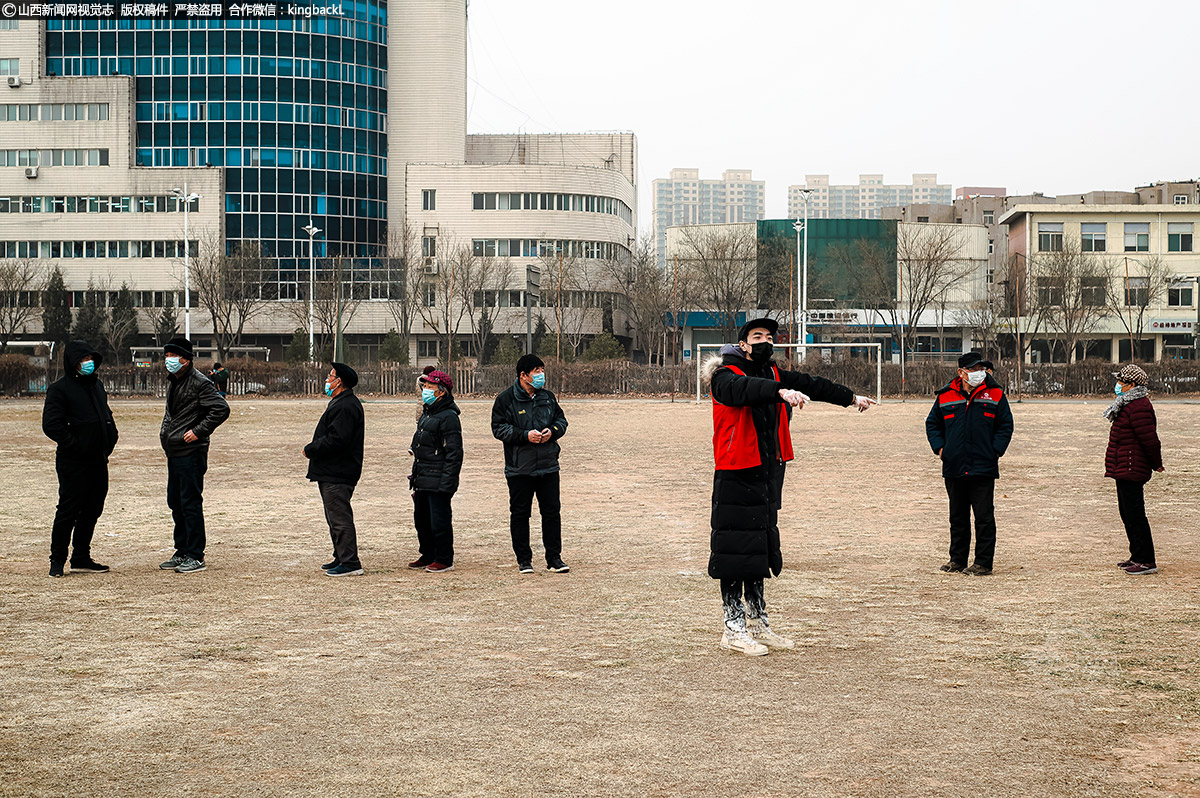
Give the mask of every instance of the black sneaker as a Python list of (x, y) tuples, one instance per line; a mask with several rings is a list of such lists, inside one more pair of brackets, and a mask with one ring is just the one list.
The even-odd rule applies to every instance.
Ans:
[(62, 578), (64, 575), (64, 567), (63, 563), (51, 562), (49, 569), (49, 577)]
[(159, 568), (163, 570), (174, 570), (188, 558), (181, 554), (175, 554), (169, 559), (159, 564)]
[(554, 573), (566, 573), (570, 571), (569, 566), (559, 558), (555, 557), (547, 562), (547, 570)]
[(941, 566), (940, 569), (942, 572), (955, 573), (963, 572), (966, 568), (964, 564), (957, 563), (951, 560)]
[(982, 566), (976, 563), (974, 563), (965, 569), (964, 573), (971, 575), (983, 576), (992, 575), (992, 568)]
[(187, 557), (175, 568), (175, 572), (181, 574), (202, 572), (206, 570), (206, 562), (191, 557)]
[(356, 565), (350, 564), (337, 564), (336, 566), (325, 571), (325, 576), (335, 577), (339, 577), (357, 575), (362, 575), (364, 572), (360, 564)]
[(334, 560), (325, 564), (321, 565), (321, 570), (326, 571), (336, 567), (339, 564), (337, 560)]
[(100, 564), (89, 558), (88, 560), (77, 562), (73, 560), (70, 563), (71, 571), (102, 573), (110, 570), (109, 566)]
[(534, 571), (531, 561), (520, 561), (518, 564), (519, 573), (524, 574), (532, 574)]

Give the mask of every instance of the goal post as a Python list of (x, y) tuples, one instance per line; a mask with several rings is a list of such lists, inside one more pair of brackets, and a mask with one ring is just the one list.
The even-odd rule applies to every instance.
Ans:
[[(811, 343), (807, 344), (793, 343), (776, 343), (772, 346), (777, 350), (782, 349), (832, 349), (837, 348), (848, 349), (852, 348), (873, 349), (876, 368), (876, 401), (881, 403), (882, 375), (882, 344), (878, 342), (864, 343), (839, 343)], [(715, 344), (696, 344), (694, 348), (696, 352), (696, 400), (697, 404), (701, 403), (701, 373), (705, 350), (715, 351), (726, 345), (719, 343)]]

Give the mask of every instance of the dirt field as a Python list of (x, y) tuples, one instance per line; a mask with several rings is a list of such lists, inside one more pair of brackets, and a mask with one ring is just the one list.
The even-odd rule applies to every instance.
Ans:
[(1101, 478), (1106, 429), (1099, 402), (1015, 405), (1017, 432), (996, 493), (1000, 531), (994, 577), (942, 575), (947, 539), (945, 487), (922, 434), (926, 403), (887, 404), (864, 415), (828, 406), (807, 408), (794, 426), (799, 462), (790, 470), (781, 522), (786, 571), (766, 586), (774, 627), (797, 638), (798, 649), (752, 660), (717, 648), (721, 622), (717, 586), (706, 574), (711, 457), (709, 408), (657, 402), (563, 402), (571, 426), (563, 443), (564, 552), (571, 574), (518, 576), (509, 543), (500, 445), (488, 431), (490, 403), (464, 402), (466, 462), (456, 505), (456, 571), (436, 576), (403, 568), (416, 551), (405, 479), (416, 403), (368, 403), (368, 464), (355, 501), (365, 576), (333, 580), (318, 571), (330, 549), (316, 488), (305, 481), (301, 452), (322, 410), (322, 402), (239, 400), (213, 443), (205, 496), (209, 527), (208, 572), (185, 576), (156, 569), (172, 551), (157, 401), (114, 402), (122, 437), (111, 463), (112, 486), (93, 552), (113, 573), (47, 578), (48, 531), (56, 494), (52, 444), (41, 436), (39, 402), (0, 403), (0, 795), (367, 795), (1200, 796), (1200, 557), (1196, 546), (1200, 404), (1158, 404), (1168, 470), (1146, 489), (1162, 573), (1133, 579), (1113, 567), (1126, 553), (1112, 483)]

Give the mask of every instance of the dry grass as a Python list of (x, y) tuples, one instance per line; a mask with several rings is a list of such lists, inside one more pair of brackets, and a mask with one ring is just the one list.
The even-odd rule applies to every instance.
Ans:
[(315, 486), (306, 483), (300, 450), (322, 410), (317, 401), (242, 400), (215, 439), (206, 491), (210, 570), (192, 577), (157, 571), (171, 540), (156, 402), (117, 402), (122, 438), (111, 464), (112, 486), (93, 550), (114, 572), (49, 580), (45, 568), (56, 486), (51, 445), (40, 434), (37, 402), (0, 403), (0, 795), (451, 795), (1176, 796), (1200, 794), (1200, 580), (1195, 538), (1200, 406), (1158, 405), (1169, 470), (1147, 488), (1162, 573), (1129, 579), (1112, 565), (1125, 554), (1112, 484), (1101, 477), (1106, 428), (1097, 403), (1017, 405), (1017, 433), (997, 493), (1000, 538), (994, 578), (948, 576), (937, 572), (947, 546), (945, 489), (923, 439), (924, 403), (888, 404), (863, 416), (823, 405), (804, 411), (795, 427), (800, 461), (789, 472), (782, 524), (787, 571), (766, 588), (775, 626), (799, 639), (799, 649), (752, 660), (719, 651), (719, 591), (706, 575), (709, 411), (686, 403), (566, 402), (571, 427), (564, 444), (565, 555), (572, 574), (517, 576), (509, 547), (500, 447), (488, 434), (488, 404), (464, 404), (467, 458), (456, 508), (457, 571), (439, 577), (404, 569), (416, 546), (405, 480), (415, 404), (368, 404), (368, 464), (355, 500), (366, 577), (331, 580), (316, 570), (330, 550)]

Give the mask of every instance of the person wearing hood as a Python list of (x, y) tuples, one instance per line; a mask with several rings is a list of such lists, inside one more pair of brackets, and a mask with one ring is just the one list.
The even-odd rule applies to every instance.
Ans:
[(1145, 510), (1144, 488), (1154, 472), (1164, 472), (1161, 443), (1157, 433), (1156, 415), (1148, 394), (1148, 375), (1141, 367), (1131, 364), (1114, 373), (1116, 399), (1102, 414), (1111, 423), (1110, 434), (1105, 457), (1105, 477), (1115, 479), (1119, 513), (1127, 534), (1130, 557), (1117, 565), (1129, 575), (1147, 575), (1157, 573), (1156, 558), (1151, 529)]
[(794, 642), (770, 630), (764, 595), (764, 579), (781, 573), (782, 559), (778, 521), (786, 463), (794, 458), (789, 423), (793, 409), (801, 409), (809, 400), (866, 410), (875, 402), (864, 396), (856, 396), (850, 388), (805, 373), (785, 371), (772, 361), (774, 337), (779, 325), (771, 318), (749, 320), (740, 330), (737, 345), (727, 345), (704, 365), (713, 402), (715, 476), (712, 499), (709, 576), (720, 581), (724, 610), (724, 632), (719, 646), (751, 656), (765, 655), (770, 648), (793, 648)]
[(103, 384), (96, 373), (104, 358), (87, 342), (78, 340), (67, 343), (63, 355), (64, 376), (49, 386), (46, 394), (42, 422), (43, 433), (57, 444), (55, 465), (59, 484), (59, 500), (51, 532), (50, 577), (63, 577), (69, 546), (73, 546), (70, 559), (70, 571), (87, 572), (107, 572), (109, 567), (93, 561), (90, 547), (96, 524), (102, 513), (108, 489), (108, 459), (118, 439), (118, 433)]
[(463, 449), (460, 410), (452, 398), (453, 380), (449, 375), (432, 367), (427, 367), (418, 382), (421, 390), (422, 411), (409, 450), (414, 459), (409, 481), (414, 501), (414, 522), (418, 538), (420, 556), (408, 564), (409, 568), (435, 573), (454, 570), (452, 512), (451, 501), (458, 488), (463, 458)]
[(195, 573), (206, 570), (205, 554), (206, 536), (203, 509), (203, 482), (208, 463), (209, 437), (230, 415), (229, 406), (208, 377), (193, 366), (193, 343), (185, 337), (174, 337), (164, 346), (165, 366), (169, 374), (165, 412), (160, 431), (160, 442), (167, 457), (168, 471), (167, 500), (174, 522), (174, 555), (158, 567), (180, 573)]
[(321, 566), (325, 574), (332, 577), (362, 575), (363, 571), (358, 552), (356, 530), (351, 502), (354, 491), (361, 476), (364, 457), (365, 419), (362, 403), (352, 390), (359, 383), (356, 371), (346, 364), (333, 362), (325, 383), (325, 394), (331, 398), (317, 425), (310, 443), (303, 448), (302, 453), (309, 461), (307, 479), (317, 483), (333, 545), (333, 560)]
[[(999, 478), (998, 461), (1009, 445), (1014, 431), (1013, 417), (1004, 390), (988, 373), (981, 354), (970, 351), (959, 358), (957, 377), (939, 390), (926, 421), (927, 438), (933, 452), (940, 458), (949, 502), (950, 543), (949, 561), (940, 567), (940, 571), (985, 576), (992, 574), (996, 537), (994, 506), (995, 481)], [(975, 518), (975, 560), (967, 566), (970, 551), (972, 511)]]
[(567, 573), (571, 569), (562, 559), (559, 448), (557, 441), (566, 433), (567, 422), (554, 394), (545, 388), (546, 376), (543, 360), (533, 354), (525, 354), (516, 363), (517, 376), (513, 386), (498, 395), (492, 408), (491, 425), (493, 436), (504, 443), (505, 470), (510, 502), (510, 535), (520, 574), (533, 573), (532, 552), (529, 540), (532, 503), (536, 495), (541, 517), (542, 534), (547, 570), (553, 573)]

